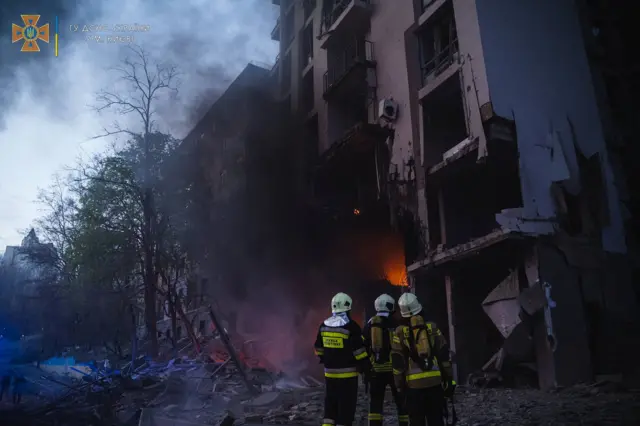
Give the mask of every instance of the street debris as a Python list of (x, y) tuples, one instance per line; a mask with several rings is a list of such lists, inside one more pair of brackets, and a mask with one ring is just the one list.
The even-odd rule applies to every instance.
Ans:
[[(187, 336), (171, 348), (162, 348), (157, 358), (139, 356), (133, 360), (102, 350), (83, 351), (78, 347), (67, 350), (55, 358), (31, 364), (12, 365), (6, 370), (25, 378), (28, 387), (21, 403), (15, 406), (6, 400), (0, 402), (0, 417), (4, 424), (15, 426), (179, 426), (215, 425), (220, 426), (252, 426), (257, 424), (316, 425), (323, 419), (324, 387), (320, 365), (294, 371), (305, 371), (288, 376), (271, 368), (264, 367), (258, 350), (255, 354), (244, 350), (246, 345), (232, 340), (210, 311), (217, 333), (196, 340), (194, 336)], [(640, 391), (612, 376), (601, 376), (594, 384), (547, 391), (525, 388), (505, 388), (503, 382), (486, 377), (472, 381), (480, 386), (459, 386), (456, 397), (456, 407), (459, 426), (515, 425), (519, 426), (552, 425), (640, 425)], [(368, 397), (361, 386), (355, 424), (367, 426)], [(385, 425), (398, 424), (392, 397), (389, 390), (385, 402)]]
[[(47, 374), (34, 366), (23, 367), (23, 372), (34, 390), (20, 407), (0, 405), (0, 416), (13, 426), (32, 425), (135, 426), (180, 425), (184, 426), (278, 424), (317, 425), (323, 415), (324, 391), (321, 381), (313, 377), (290, 378), (261, 369), (247, 369), (247, 378), (260, 392), (256, 394), (248, 391), (244, 383), (244, 378), (230, 362), (210, 362), (182, 357), (160, 362), (141, 357), (132, 364), (128, 363), (119, 370), (106, 371), (103, 364), (79, 379), (71, 375)], [(459, 387), (456, 403), (460, 426), (507, 425), (633, 425), (640, 419), (640, 392), (620, 388), (616, 383), (601, 382), (591, 385), (579, 386), (547, 392), (531, 389), (520, 389)], [(368, 398), (361, 388), (359, 397), (356, 424), (367, 425)], [(392, 398), (388, 394), (385, 404), (385, 424), (398, 424)]]

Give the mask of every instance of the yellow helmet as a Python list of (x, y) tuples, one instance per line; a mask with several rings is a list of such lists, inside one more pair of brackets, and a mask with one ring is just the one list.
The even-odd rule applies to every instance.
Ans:
[(411, 316), (418, 315), (422, 310), (422, 306), (414, 294), (409, 292), (402, 294), (398, 301), (398, 305), (400, 310), (401, 316), (406, 318)]
[(351, 310), (353, 302), (350, 296), (345, 293), (340, 292), (335, 295), (332, 299), (331, 304), (332, 309), (332, 313), (338, 313), (347, 312)]
[(376, 312), (393, 312), (395, 308), (395, 301), (390, 295), (386, 294), (382, 294), (375, 300), (374, 305)]

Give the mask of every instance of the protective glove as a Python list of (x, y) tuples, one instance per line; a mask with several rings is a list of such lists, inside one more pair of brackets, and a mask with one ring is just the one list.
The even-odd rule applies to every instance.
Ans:
[(456, 382), (453, 380), (447, 380), (442, 383), (445, 398), (450, 398), (454, 395), (456, 386)]

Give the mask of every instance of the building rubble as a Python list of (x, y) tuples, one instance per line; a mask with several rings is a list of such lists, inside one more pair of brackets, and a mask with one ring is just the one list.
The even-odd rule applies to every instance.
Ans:
[[(189, 426), (208, 425), (235, 426), (263, 424), (317, 425), (323, 415), (324, 390), (322, 381), (312, 376), (290, 377), (262, 368), (247, 368), (251, 363), (245, 357), (244, 368), (253, 390), (248, 389), (243, 376), (234, 363), (222, 359), (220, 354), (205, 352), (196, 355), (186, 347), (181, 355), (163, 362), (141, 356), (133, 363), (125, 361), (111, 369), (109, 363), (101, 362), (66, 367), (66, 372), (41, 366), (19, 366), (30, 387), (21, 405), (17, 408), (0, 401), (0, 417), (10, 425), (156, 426), (171, 425)], [(614, 378), (607, 378), (593, 384), (560, 389), (550, 392), (531, 389), (514, 389), (462, 386), (457, 393), (456, 407), (459, 425), (615, 425), (633, 425), (640, 417), (640, 389), (634, 390), (617, 382)], [(361, 387), (356, 422), (360, 425), (367, 425), (368, 398)], [(397, 424), (392, 397), (387, 395), (385, 424)], [(495, 385), (488, 377), (485, 385)]]
[[(75, 359), (106, 356), (107, 352), (91, 352), (83, 355), (79, 349), (64, 351), (63, 356), (32, 365), (14, 365), (10, 368), (24, 376), (29, 386), (19, 407), (0, 401), (0, 419), (13, 426), (51, 425), (60, 426), (194, 426), (205, 425), (236, 426), (264, 424), (303, 425), (317, 425), (323, 417), (324, 391), (320, 365), (308, 368), (304, 372), (288, 376), (262, 361), (260, 353), (237, 349), (240, 345), (232, 344), (226, 329), (220, 327), (221, 332), (194, 342), (186, 337), (177, 342), (180, 349), (161, 348), (158, 358), (139, 356), (134, 361), (112, 358), (81, 363)], [(636, 425), (640, 416), (640, 389), (616, 376), (602, 377), (593, 384), (544, 391), (530, 388), (505, 388), (499, 373), (487, 372), (471, 382), (475, 385), (460, 386), (456, 395), (457, 424), (461, 426), (508, 425)], [(361, 385), (355, 424), (367, 426), (368, 397)], [(385, 402), (385, 425), (398, 424), (392, 397), (389, 390)]]

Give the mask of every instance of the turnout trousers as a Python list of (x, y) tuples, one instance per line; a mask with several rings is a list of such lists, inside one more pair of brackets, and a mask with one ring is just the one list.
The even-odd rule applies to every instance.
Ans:
[(325, 377), (325, 409), (324, 413), (323, 426), (351, 426), (354, 421), (357, 406), (358, 394), (358, 376), (345, 378), (329, 378)]
[(399, 423), (400, 426), (408, 426), (409, 418), (405, 406), (404, 396), (399, 393), (395, 385), (393, 374), (392, 372), (383, 372), (381, 373), (373, 373), (370, 379), (369, 390), (370, 403), (368, 416), (369, 426), (381, 426), (384, 414), (383, 410), (385, 394), (388, 385), (391, 389), (392, 395), (396, 404)]
[(409, 388), (406, 390), (407, 396), (407, 408), (409, 415), (411, 426), (445, 426), (443, 414), (444, 400), (444, 395), (442, 387), (438, 385), (430, 388), (415, 389)]

